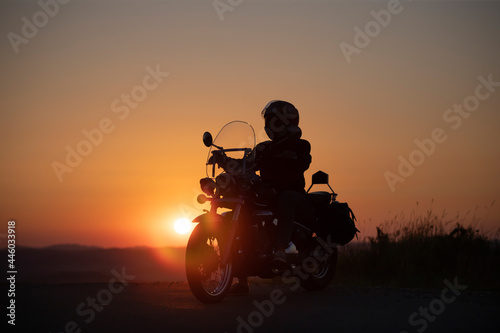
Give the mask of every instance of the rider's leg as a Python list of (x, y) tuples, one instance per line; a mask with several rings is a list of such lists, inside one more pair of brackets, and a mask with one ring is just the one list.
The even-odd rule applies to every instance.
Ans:
[(293, 222), (298, 218), (303, 219), (312, 216), (312, 208), (309, 203), (305, 194), (295, 191), (284, 191), (277, 194), (276, 211), (278, 218), (278, 232), (276, 246), (277, 253), (283, 251), (288, 247), (293, 229)]

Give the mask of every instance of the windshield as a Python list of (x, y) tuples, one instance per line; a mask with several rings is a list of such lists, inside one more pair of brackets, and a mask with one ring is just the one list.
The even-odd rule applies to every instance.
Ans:
[[(256, 142), (254, 129), (251, 125), (243, 121), (232, 121), (225, 125), (216, 136), (212, 146), (209, 151), (207, 159), (207, 176), (212, 176), (212, 165), (208, 165), (208, 161), (212, 155), (213, 150), (220, 150), (217, 147), (223, 148), (227, 156), (234, 159), (242, 159), (245, 155), (244, 148), (254, 150)], [(216, 166), (215, 169), (215, 176), (223, 172), (223, 169)], [(227, 151), (225, 150), (242, 149), (237, 151)]]

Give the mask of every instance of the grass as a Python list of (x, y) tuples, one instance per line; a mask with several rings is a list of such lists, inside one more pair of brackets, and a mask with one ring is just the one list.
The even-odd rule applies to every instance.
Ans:
[(361, 242), (349, 244), (340, 249), (335, 284), (406, 287), (442, 288), (444, 278), (452, 281), (456, 276), (460, 284), (465, 284), (471, 289), (500, 290), (500, 251), (499, 232), (489, 236), (482, 229), (475, 214), (469, 219), (470, 223), (466, 226), (467, 214), (463, 219), (458, 216), (448, 220), (445, 212), (437, 216), (431, 209), (420, 215), (413, 213), (407, 218), (404, 214), (396, 215), (393, 220), (376, 227), (376, 236), (368, 238)]

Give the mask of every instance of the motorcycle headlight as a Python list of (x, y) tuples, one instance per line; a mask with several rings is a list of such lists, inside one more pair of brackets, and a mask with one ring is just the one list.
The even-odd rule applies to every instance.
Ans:
[(204, 178), (200, 180), (200, 186), (202, 191), (209, 196), (213, 196), (212, 197), (215, 195), (215, 191), (217, 187), (217, 184), (210, 178)]
[(221, 189), (226, 189), (230, 187), (231, 180), (231, 176), (229, 174), (225, 173), (222, 173), (216, 177), (216, 186), (217, 186)]

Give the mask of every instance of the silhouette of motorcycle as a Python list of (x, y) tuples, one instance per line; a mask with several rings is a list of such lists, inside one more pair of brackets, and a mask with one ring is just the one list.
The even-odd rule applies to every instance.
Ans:
[[(200, 204), (209, 203), (211, 208), (193, 220), (197, 225), (190, 236), (186, 251), (186, 274), (191, 291), (198, 300), (204, 303), (220, 302), (227, 294), (231, 286), (233, 277), (256, 276), (263, 278), (272, 278), (279, 274), (272, 269), (277, 220), (270, 203), (274, 194), (273, 190), (261, 182), (258, 175), (253, 171), (253, 163), (255, 144), (255, 132), (247, 122), (235, 121), (225, 125), (214, 140), (209, 132), (204, 132), (203, 139), (205, 146), (210, 147), (207, 163), (207, 177), (199, 180), (203, 193), (196, 198)], [(328, 175), (320, 171), (313, 175), (312, 183), (307, 195), (311, 204), (315, 209), (314, 219), (302, 223), (294, 222), (294, 229), (289, 247), (286, 251), (289, 270), (279, 273), (285, 282), (298, 284), (307, 290), (321, 290), (329, 284), (334, 276), (337, 262), (337, 245), (350, 241), (356, 232), (346, 241), (332, 238), (332, 209), (339, 213), (335, 193), (328, 184)], [(313, 184), (327, 184), (331, 192), (309, 192)], [(349, 208), (346, 212), (351, 220), (355, 219)]]

